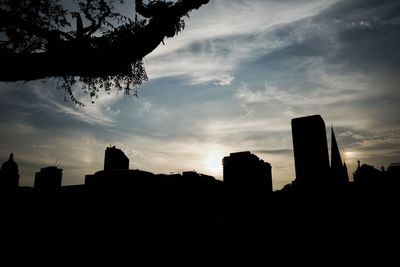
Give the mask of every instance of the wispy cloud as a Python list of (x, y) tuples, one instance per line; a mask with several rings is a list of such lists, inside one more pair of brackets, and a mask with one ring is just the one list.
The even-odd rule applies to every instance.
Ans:
[[(78, 120), (91, 124), (106, 125), (111, 125), (115, 123), (115, 118), (119, 113), (119, 109), (113, 109), (114, 104), (118, 102), (124, 94), (116, 94), (112, 96), (100, 92), (95, 104), (91, 104), (88, 95), (82, 94), (81, 85), (77, 84), (74, 89), (74, 95), (79, 99), (87, 103), (84, 108), (72, 104), (68, 101), (61, 101), (60, 92), (51, 87), (40, 85), (36, 83), (31, 88), (41, 104), (39, 104), (41, 109), (62, 114), (73, 117)], [(61, 96), (66, 93), (61, 92)], [(46, 84), (51, 86), (51, 83)], [(67, 99), (67, 96), (63, 97)]]
[(186, 76), (190, 84), (213, 82), (222, 85), (226, 84), (226, 77), (233, 77), (235, 72), (243, 61), (251, 59), (269, 49), (277, 47), (281, 44), (275, 39), (270, 40), (264, 37), (277, 26), (283, 24), (290, 23), (316, 14), (335, 2), (333, 1), (246, 1), (216, 0), (198, 11), (186, 22), (189, 29), (173, 39), (167, 40), (166, 45), (159, 48), (146, 58), (148, 74), (152, 78), (157, 78), (169, 76)]
[(87, 95), (82, 92), (80, 85), (76, 85), (74, 89), (74, 95), (85, 104), (85, 108), (72, 104), (65, 92), (61, 90), (57, 90), (57, 84), (52, 78), (45, 82), (39, 82), (35, 81), (26, 83), (2, 84), (1, 88), (2, 92), (1, 98), (3, 105), (6, 105), (13, 109), (21, 117), (28, 117), (34, 114), (41, 113), (47, 116), (57, 116), (54, 114), (63, 114), (59, 116), (64, 118), (69, 117), (89, 124), (106, 125), (112, 125), (120, 112), (116, 104), (123, 98), (123, 94), (114, 93), (112, 96), (105, 93), (100, 93), (95, 104), (91, 104), (91, 100)]

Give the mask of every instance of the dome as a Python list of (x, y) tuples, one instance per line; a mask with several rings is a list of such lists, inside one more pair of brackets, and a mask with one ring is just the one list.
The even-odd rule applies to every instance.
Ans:
[(2, 164), (1, 171), (6, 174), (9, 175), (18, 175), (18, 166), (16, 162), (14, 161), (13, 154), (11, 153), (9, 158), (8, 161), (7, 161)]

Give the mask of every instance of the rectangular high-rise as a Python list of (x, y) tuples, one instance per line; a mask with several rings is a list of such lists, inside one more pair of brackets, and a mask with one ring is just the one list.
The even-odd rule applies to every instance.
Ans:
[(327, 181), (329, 179), (330, 169), (328, 149), (325, 124), (321, 116), (319, 115), (315, 115), (311, 116), (303, 117), (292, 119), (291, 123), (292, 127), (292, 132), (294, 155), (295, 163), (296, 181), (303, 183), (319, 183)]

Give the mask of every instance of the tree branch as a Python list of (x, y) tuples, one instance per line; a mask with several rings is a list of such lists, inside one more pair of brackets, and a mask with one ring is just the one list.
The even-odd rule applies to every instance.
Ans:
[(101, 26), (107, 17), (112, 13), (109, 5), (103, 1), (100, 2), (105, 10), (103, 11), (101, 15), (97, 17), (97, 21), (92, 15), (91, 12), (91, 8), (92, 8), (91, 4), (94, 0), (86, 0), (86, 3), (85, 8), (81, 8), (81, 10), (84, 14), (86, 19), (88, 19), (91, 23), (91, 25), (85, 28), (83, 32), (87, 34), (87, 36), (90, 36), (98, 30)]
[(37, 25), (27, 22), (24, 20), (20, 18), (11, 12), (3, 10), (0, 10), (0, 26), (10, 26), (15, 27), (33, 34), (37, 36), (45, 39), (48, 40), (52, 38), (56, 35), (61, 36), (69, 40), (73, 40), (73, 37), (67, 33), (57, 30), (51, 30), (37, 26)]
[(98, 18), (97, 23), (88, 33), (89, 36), (96, 32), (101, 26), (102, 24), (105, 20), (111, 13), (110, 7), (107, 5), (105, 5), (106, 11)]
[(143, 4), (143, 0), (135, 0), (135, 7), (137, 12), (142, 16), (146, 18), (151, 18), (151, 15), (147, 7)]
[(84, 33), (86, 33), (90, 31), (92, 29), (96, 27), (96, 21), (91, 14), (89, 10), (90, 10), (90, 7), (92, 0), (87, 0), (86, 3), (85, 8), (83, 9), (81, 9), (85, 16), (85, 18), (91, 22), (91, 24), (90, 26), (85, 28), (84, 31)]
[[(100, 6), (98, 16), (90, 15), (90, 6), (82, 11), (91, 23), (90, 29), (87, 34), (86, 42), (76, 42), (75, 38), (63, 32), (46, 29), (27, 23), (20, 18), (0, 9), (0, 26), (16, 27), (43, 38), (47, 39), (49, 43), (54, 45), (45, 52), (19, 53), (11, 53), (7, 51), (0, 51), (1, 62), (0, 67), (0, 81), (32, 80), (58, 76), (76, 76), (90, 78), (101, 78), (115, 76), (130, 76), (134, 67), (146, 56), (159, 46), (165, 37), (170, 37), (177, 33), (176, 28), (182, 17), (192, 10), (207, 4), (210, 0), (179, 0), (175, 4), (167, 3), (160, 6), (162, 11), (152, 13), (142, 0), (135, 0), (137, 12), (143, 16), (151, 18), (147, 24), (136, 26), (122, 25), (111, 33), (98, 37), (89, 36), (100, 27), (106, 18), (110, 16), (111, 12), (109, 5)], [(59, 36), (63, 36), (67, 40), (61, 40)], [(89, 4), (93, 0), (88, 0)]]
[(175, 15), (180, 17), (184, 16), (189, 12), (194, 9), (199, 9), (201, 6), (209, 3), (209, 0), (180, 0), (174, 4), (172, 8)]

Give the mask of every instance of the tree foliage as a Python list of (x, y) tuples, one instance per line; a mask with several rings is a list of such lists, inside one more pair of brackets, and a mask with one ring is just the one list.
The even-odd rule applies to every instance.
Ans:
[(124, 4), (124, 0), (78, 0), (63, 2), (59, 0), (0, 0), (0, 81), (10, 82), (17, 81), (27, 81), (57, 77), (61, 79), (62, 87), (76, 104), (81, 104), (72, 93), (72, 86), (78, 81), (82, 82), (84, 91), (89, 93), (91, 97), (96, 97), (101, 89), (109, 92), (113, 87), (123, 91), (127, 94), (132, 92), (136, 93), (136, 89), (147, 77), (142, 61), (144, 57), (155, 49), (166, 38), (171, 38), (184, 29), (185, 24), (183, 18), (193, 10), (207, 4), (210, 0), (179, 0), (172, 2), (160, 0), (151, 0), (145, 3), (141, 0), (135, 0), (136, 15), (134, 19), (122, 15), (115, 11), (115, 4)]

